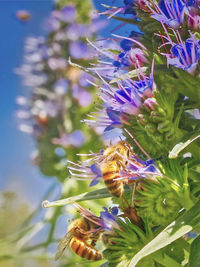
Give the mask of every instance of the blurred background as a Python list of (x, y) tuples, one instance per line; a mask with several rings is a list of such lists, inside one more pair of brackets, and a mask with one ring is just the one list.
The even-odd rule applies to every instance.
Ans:
[[(0, 130), (1, 153), (0, 160), (1, 164), (0, 173), (0, 189), (5, 192), (8, 188), (17, 191), (25, 200), (30, 202), (32, 206), (37, 206), (42, 196), (51, 185), (56, 182), (56, 179), (46, 179), (41, 173), (38, 168), (31, 164), (31, 154), (35, 149), (35, 140), (29, 135), (22, 134), (17, 128), (16, 113), (18, 106), (16, 99), (18, 95), (26, 96), (30, 94), (30, 89), (22, 83), (22, 78), (16, 74), (15, 69), (19, 68), (23, 61), (25, 40), (31, 36), (47, 36), (44, 23), (52, 11), (55, 7), (55, 1), (50, 1), (28, 0), (24, 1), (12, 0), (1, 1), (0, 16), (1, 23), (0, 24), (1, 37), (0, 48), (0, 69), (1, 105), (0, 122), (1, 132)], [(108, 20), (108, 26), (100, 31), (101, 36), (106, 37), (110, 35), (110, 31), (120, 22), (113, 21), (111, 26)], [(17, 16), (17, 11), (24, 10), (28, 12), (31, 17), (25, 22)], [(101, 4), (102, 0), (94, 0), (93, 3), (94, 8), (101, 11), (106, 9)], [(115, 33), (130, 33), (130, 29), (125, 28), (117, 30)], [(35, 199), (34, 191), (38, 193), (38, 199)], [(107, 6), (114, 1), (106, 1)], [(117, 5), (121, 5), (123, 1), (118, 1)]]
[[(101, 0), (87, 1), (77, 1), (24, 0), (7, 0), (0, 2), (0, 30), (1, 34), (0, 49), (0, 86), (1, 90), (0, 137), (1, 146), (0, 161), (0, 204), (1, 208), (0, 221), (0, 262), (5, 266), (48, 266), (62, 266), (52, 260), (58, 241), (66, 231), (66, 217), (61, 210), (50, 211), (47, 215), (41, 207), (41, 201), (48, 197), (49, 201), (71, 192), (70, 186), (73, 188), (73, 192), (79, 193), (74, 184), (69, 186), (65, 185), (67, 174), (65, 158), (77, 159), (74, 155), (80, 151), (80, 147), (84, 147), (86, 153), (96, 141), (97, 149), (102, 148), (102, 143), (95, 130), (92, 132), (79, 122), (92, 107), (94, 102), (95, 88), (83, 83), (87, 78), (81, 76), (83, 74), (66, 65), (69, 56), (82, 66), (88, 66), (89, 62), (95, 62), (95, 49), (89, 51), (83, 44), (87, 36), (94, 40), (98, 35), (107, 42), (112, 30), (116, 28), (121, 22), (112, 20), (112, 25), (106, 17), (97, 18), (92, 9), (105, 10)], [(63, 108), (63, 104), (81, 112), (76, 118), (76, 123), (71, 119), (75, 117)], [(132, 28), (126, 27), (119, 28), (114, 33), (128, 35)], [(124, 1), (109, 1), (104, 4), (122, 6)], [(75, 17), (72, 9), (63, 9), (68, 5), (77, 8)], [(68, 27), (68, 36), (63, 36), (63, 27)], [(57, 105), (54, 100), (56, 96), (59, 102), (58, 111), (53, 104)], [(87, 103), (79, 101), (80, 92)], [(49, 254), (41, 254), (43, 246)], [(77, 266), (88, 266), (87, 263), (77, 263)], [(48, 240), (43, 243), (39, 242), (48, 235)], [(56, 237), (50, 238), (49, 230), (52, 236), (55, 229)], [(75, 77), (74, 80), (68, 80), (67, 75)], [(42, 54), (34, 54), (35, 50), (39, 49)], [(69, 263), (65, 262), (63, 266), (71, 266), (69, 258)], [(33, 252), (34, 245), (39, 247), (37, 251)], [(69, 93), (68, 87), (73, 88), (73, 93)], [(65, 12), (69, 15), (70, 19), (65, 19)], [(67, 67), (71, 70), (70, 74), (66, 74)], [(60, 227), (55, 228), (56, 220)], [(16, 239), (18, 247), (14, 247)], [(73, 38), (71, 34), (77, 33)], [(84, 50), (85, 56), (81, 56)], [(67, 101), (70, 96), (71, 102)], [(31, 248), (26, 250), (27, 245)], [(62, 102), (64, 96), (66, 101)]]

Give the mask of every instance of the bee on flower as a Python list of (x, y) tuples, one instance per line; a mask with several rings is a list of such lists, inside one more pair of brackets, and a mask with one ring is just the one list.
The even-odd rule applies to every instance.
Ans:
[(74, 202), (74, 206), (79, 210), (81, 217), (73, 221), (69, 226), (66, 234), (60, 241), (58, 245), (56, 254), (55, 259), (58, 260), (62, 255), (67, 247), (69, 247), (79, 256), (87, 260), (97, 261), (102, 259), (102, 255), (100, 251), (95, 248), (97, 242), (100, 237), (101, 233), (108, 234), (112, 233), (115, 229), (119, 229), (119, 226), (117, 222), (117, 217), (110, 213), (107, 208), (104, 207), (104, 211), (100, 212), (100, 217), (98, 217), (90, 211), (82, 207), (78, 204)]
[(91, 156), (88, 160), (81, 162), (76, 163), (69, 161), (68, 169), (72, 177), (79, 180), (87, 180), (91, 181), (89, 186), (93, 186), (97, 184), (102, 180), (106, 186), (111, 195), (119, 198), (123, 196), (124, 190), (124, 184), (135, 184), (138, 180), (145, 179), (150, 179), (155, 181), (155, 176), (161, 175), (158, 169), (153, 161), (144, 161), (139, 158), (134, 152), (131, 147), (129, 143), (125, 141), (120, 141), (113, 145), (108, 147), (104, 150), (98, 153), (85, 154), (81, 156)]

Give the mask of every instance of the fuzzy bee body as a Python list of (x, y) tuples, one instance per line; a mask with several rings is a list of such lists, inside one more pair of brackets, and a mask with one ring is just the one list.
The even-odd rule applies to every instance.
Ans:
[(99, 251), (95, 249), (95, 246), (100, 234), (100, 227), (91, 221), (83, 217), (84, 218), (77, 219), (69, 225), (67, 234), (65, 236), (59, 243), (55, 259), (57, 260), (63, 253), (66, 247), (69, 246), (76, 254), (85, 259), (90, 260), (96, 261), (102, 259), (102, 255)]
[(117, 197), (121, 197), (123, 193), (124, 189), (124, 186), (122, 182), (120, 181), (114, 180), (120, 177), (119, 172), (119, 167), (116, 161), (112, 161), (107, 163), (102, 166), (102, 173), (104, 182), (107, 187), (108, 191), (113, 195)]
[(103, 156), (104, 158), (101, 164), (100, 163), (103, 179), (105, 184), (112, 195), (119, 198), (123, 195), (124, 189), (124, 184), (128, 182), (127, 181), (126, 179), (122, 180), (116, 180), (121, 177), (120, 176), (120, 171), (125, 169), (128, 164), (128, 160), (129, 160), (131, 155), (135, 155), (131, 148), (131, 147), (128, 143), (124, 141), (121, 141), (116, 144), (106, 149)]
[(84, 241), (81, 239), (77, 237), (73, 237), (71, 241), (70, 242), (70, 246), (73, 251), (78, 255), (83, 258), (89, 260), (97, 261), (102, 259), (102, 254), (100, 252), (90, 245), (87, 244), (86, 241)]

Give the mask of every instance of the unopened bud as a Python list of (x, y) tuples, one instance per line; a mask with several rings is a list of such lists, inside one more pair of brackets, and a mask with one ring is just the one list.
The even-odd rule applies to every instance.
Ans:
[(152, 123), (148, 123), (145, 127), (146, 130), (152, 134), (156, 132), (156, 126)]
[(148, 123), (148, 121), (143, 114), (139, 114), (138, 117), (138, 122), (144, 126)]
[(154, 108), (158, 105), (155, 98), (149, 98), (145, 100), (143, 104), (145, 108), (149, 109), (147, 110), (151, 110), (155, 111), (156, 109)]
[(167, 120), (163, 122), (158, 124), (157, 130), (161, 133), (164, 133), (170, 130), (171, 129), (171, 125), (169, 120)]

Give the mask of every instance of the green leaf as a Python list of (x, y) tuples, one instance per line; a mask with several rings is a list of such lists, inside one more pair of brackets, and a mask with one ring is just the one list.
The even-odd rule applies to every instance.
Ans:
[(45, 208), (53, 207), (58, 206), (63, 206), (71, 204), (75, 202), (85, 201), (86, 200), (99, 199), (111, 197), (111, 195), (107, 189), (105, 188), (104, 188), (90, 192), (88, 192), (75, 196), (64, 199), (59, 200), (51, 202), (47, 201), (49, 200), (45, 200), (42, 202), (42, 206)]
[[(139, 23), (139, 22), (133, 19), (130, 19), (116, 16), (112, 16), (112, 19), (115, 19), (129, 24), (138, 25)], [(110, 15), (111, 14), (107, 14), (105, 15), (109, 17)]]
[(200, 99), (200, 87), (199, 78), (196, 77), (196, 75), (192, 75), (190, 74), (186, 71), (179, 68), (175, 68), (174, 66), (173, 70), (175, 73), (178, 79), (177, 80), (179, 84), (179, 86), (177, 86), (177, 91), (178, 91), (182, 94), (189, 97), (189, 98), (197, 103), (199, 103)]
[(192, 242), (191, 246), (189, 260), (189, 266), (187, 267), (200, 267), (200, 236), (199, 236)]
[(155, 261), (163, 266), (169, 267), (169, 266), (173, 267), (171, 266), (176, 267), (181, 267), (182, 265), (176, 261), (176, 260), (164, 253), (165, 254), (159, 254), (161, 253), (155, 255)]
[(182, 215), (175, 221), (173, 222), (169, 225), (161, 232), (150, 242), (137, 253), (132, 259), (129, 265), (129, 266), (133, 267), (143, 258), (149, 255), (170, 244), (184, 235), (189, 232), (200, 223), (200, 199), (193, 207)]
[[(125, 80), (130, 78), (137, 77), (138, 74), (138, 70), (136, 69), (134, 70), (128, 72), (128, 73), (120, 75), (116, 78), (110, 81), (110, 84), (112, 84), (117, 82), (121, 80)], [(144, 72), (142, 73), (146, 73), (149, 68), (147, 67), (143, 67), (139, 68)]]
[(200, 135), (197, 136), (192, 139), (190, 139), (183, 143), (184, 142), (180, 142), (180, 143), (175, 145), (174, 147), (169, 153), (168, 157), (171, 158), (177, 158), (180, 152), (186, 148), (188, 146), (194, 141), (200, 137)]

